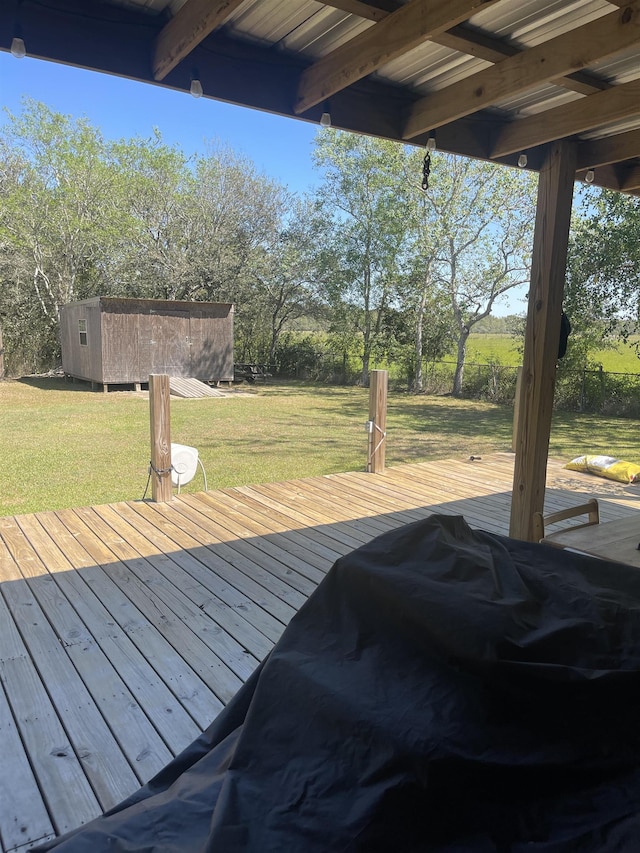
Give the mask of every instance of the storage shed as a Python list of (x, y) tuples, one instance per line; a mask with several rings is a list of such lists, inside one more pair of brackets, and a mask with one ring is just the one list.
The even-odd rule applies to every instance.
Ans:
[(138, 385), (148, 381), (149, 373), (165, 373), (175, 377), (191, 377), (206, 382), (233, 381), (233, 305), (228, 303), (195, 302), (95, 297), (60, 307), (60, 318), (63, 370), (66, 375), (106, 386), (124, 384)]

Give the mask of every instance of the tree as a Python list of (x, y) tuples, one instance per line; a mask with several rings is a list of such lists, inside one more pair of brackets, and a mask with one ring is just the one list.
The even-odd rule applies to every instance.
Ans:
[(433, 282), (447, 296), (456, 329), (456, 367), (453, 384), (453, 395), (459, 395), (462, 390), (467, 340), (474, 325), (490, 314), (497, 300), (511, 289), (528, 281), (535, 212), (534, 182), (530, 175), (499, 166), (450, 155), (436, 155), (429, 187), (417, 218), (422, 227), (418, 245), (423, 247), (421, 260), (425, 270), (423, 294), (429, 291)]
[(128, 217), (128, 224), (123, 239), (105, 261), (109, 269), (110, 285), (105, 292), (138, 298), (190, 299), (198, 284), (192, 264), (194, 245), (199, 239), (193, 213), (194, 182), (190, 162), (178, 147), (165, 145), (158, 130), (149, 138), (136, 138), (118, 141), (113, 148), (116, 165), (128, 188), (127, 198), (122, 200), (122, 215)]
[(316, 161), (325, 170), (320, 200), (333, 213), (331, 246), (340, 263), (328, 294), (337, 316), (350, 322), (362, 339), (363, 380), (368, 372), (370, 356), (397, 325), (386, 320), (390, 310), (399, 311), (412, 326), (414, 354), (414, 390), (422, 390), (422, 362), (426, 351), (442, 356), (453, 336), (458, 354), (453, 387), (454, 394), (461, 394), (467, 339), (474, 325), (490, 314), (497, 300), (509, 290), (528, 281), (534, 212), (534, 181), (528, 174), (449, 155), (436, 154), (429, 189), (422, 190), (424, 152), (387, 142), (325, 131), (317, 138)]
[[(173, 299), (231, 301), (237, 303), (236, 320), (241, 348), (255, 329), (264, 326), (263, 301), (253, 292), (259, 283), (254, 272), (261, 267), (263, 289), (279, 268), (265, 259), (279, 246), (293, 198), (282, 186), (260, 173), (250, 161), (224, 146), (212, 144), (205, 155), (188, 159), (178, 147), (166, 145), (157, 131), (150, 137), (108, 142), (85, 120), (62, 115), (39, 103), (27, 100), (20, 116), (9, 115), (9, 120), (0, 133), (0, 250), (0, 320), (6, 319), (5, 336), (9, 346), (21, 344), (23, 364), (51, 363), (58, 351), (58, 306), (87, 296), (104, 295)], [(281, 288), (281, 304), (271, 325), (276, 335), (296, 309), (285, 304), (295, 293)], [(29, 356), (25, 344), (30, 338), (32, 344)], [(293, 264), (289, 253), (282, 263)], [(25, 322), (33, 334), (25, 335)]]
[(407, 270), (402, 295), (403, 303), (408, 309), (412, 333), (413, 353), (410, 372), (413, 376), (413, 389), (415, 393), (423, 392), (423, 361), (425, 356), (434, 360), (442, 358), (448, 351), (455, 340), (454, 321), (448, 297), (443, 290), (439, 274), (440, 261), (446, 242), (446, 233), (433, 202), (434, 188), (427, 192), (423, 187), (424, 167), (429, 164), (430, 156), (414, 149), (405, 149), (403, 165), (405, 188), (409, 204), (408, 210), (411, 224), (409, 241)]
[(0, 312), (13, 369), (50, 366), (59, 351), (58, 333), (58, 306), (92, 294), (101, 280), (104, 259), (126, 231), (119, 200), (127, 190), (113, 167), (110, 147), (87, 121), (55, 113), (43, 104), (26, 99), (19, 117), (8, 113), (9, 121), (0, 131), (0, 244), (2, 248), (1, 276), (3, 283)]
[(120, 201), (125, 188), (116, 169), (112, 168), (111, 150), (97, 130), (84, 119), (74, 119), (52, 111), (43, 104), (26, 99), (23, 113), (18, 117), (9, 114), (11, 121), (3, 135), (3, 148), (10, 149), (20, 163), (20, 173), (11, 190), (3, 194), (3, 238), (10, 246), (14, 264), (24, 276), (29, 276), (33, 292), (48, 326), (57, 327), (57, 306), (88, 295), (93, 279), (99, 274), (100, 262), (112, 245), (122, 237), (124, 223)]
[(316, 247), (322, 224), (318, 219), (316, 207), (309, 199), (301, 198), (289, 194), (283, 196), (284, 209), (280, 227), (271, 240), (265, 243), (261, 255), (256, 255), (251, 271), (253, 298), (265, 323), (264, 335), (267, 342), (263, 360), (274, 364), (277, 347), (284, 329), (299, 318), (317, 316), (321, 307), (319, 289), (323, 280), (323, 269), (317, 264)]
[(572, 325), (572, 342), (580, 340), (585, 359), (590, 350), (602, 347), (603, 340), (612, 336), (626, 338), (636, 330), (640, 314), (640, 199), (608, 191), (592, 190), (584, 199), (580, 210), (575, 212), (570, 236), (564, 306)]
[(351, 334), (357, 336), (361, 342), (361, 382), (367, 384), (371, 358), (383, 334), (385, 315), (396, 300), (407, 230), (401, 168), (402, 148), (398, 144), (326, 129), (316, 137), (314, 160), (323, 171), (323, 182), (319, 190), (318, 201), (327, 219), (329, 243), (325, 245), (325, 256), (333, 255), (333, 274), (326, 284), (325, 293), (334, 310), (334, 316), (348, 322)]

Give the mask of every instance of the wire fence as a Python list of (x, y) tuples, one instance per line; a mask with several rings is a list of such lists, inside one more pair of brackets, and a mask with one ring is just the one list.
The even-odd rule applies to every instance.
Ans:
[[(570, 369), (561, 364), (557, 372), (554, 405), (556, 409), (634, 418), (640, 417), (640, 374), (608, 372), (601, 369)], [(518, 368), (497, 363), (465, 363), (461, 397), (470, 399), (483, 400), (501, 404), (514, 404)], [(361, 378), (359, 368), (343, 359), (319, 358), (313, 366), (298, 364), (278, 375), (336, 384), (356, 384)], [(422, 392), (426, 394), (442, 395), (451, 393), (456, 365), (454, 361), (424, 362), (423, 371)], [(398, 390), (414, 390), (414, 375), (405, 365), (388, 365), (371, 365), (389, 370), (389, 386)]]

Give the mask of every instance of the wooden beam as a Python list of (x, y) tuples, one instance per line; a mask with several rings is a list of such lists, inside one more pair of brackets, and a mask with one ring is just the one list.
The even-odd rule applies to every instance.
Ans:
[(605, 16), (502, 61), (497, 64), (417, 101), (411, 109), (403, 135), (407, 139), (492, 105), (499, 101), (528, 90), (640, 43), (640, 2), (636, 2), (623, 10), (617, 10)]
[(517, 440), (520, 416), (522, 389), (522, 366), (518, 366), (517, 370), (514, 403), (514, 408), (512, 428), (512, 452), (516, 453), (517, 445)]
[(388, 382), (388, 370), (373, 370), (369, 372), (370, 391), (369, 395), (368, 454), (366, 470), (371, 473), (384, 474), (385, 470), (386, 446), (386, 429)]
[(619, 162), (640, 156), (640, 128), (600, 139), (587, 141), (579, 144), (578, 148), (577, 163), (578, 170), (593, 168), (600, 166)]
[(540, 173), (525, 342), (521, 393), (510, 523), (510, 537), (532, 541), (533, 537), (533, 513), (543, 511), (547, 463), (559, 338), (576, 157), (576, 143), (561, 141), (551, 145)]
[(387, 17), (391, 12), (379, 7), (371, 5), (360, 0), (329, 0), (323, 0), (323, 5), (329, 6), (367, 20), (378, 22)]
[(640, 99), (640, 80), (634, 80), (613, 88), (555, 108), (541, 112), (523, 119), (513, 121), (500, 132), (493, 147), (491, 157), (500, 157), (606, 125), (613, 122), (637, 116)]
[[(620, 169), (615, 165), (606, 165), (595, 169), (594, 180), (591, 186), (620, 191), (621, 187)], [(578, 181), (586, 182), (586, 170), (580, 169), (576, 171), (575, 180)]]
[(621, 191), (626, 192), (640, 189), (640, 166), (637, 165), (627, 170), (626, 172), (620, 186)]
[(153, 64), (153, 75), (155, 80), (160, 81), (194, 49), (199, 43), (228, 19), (244, 0), (187, 0), (184, 4), (159, 33), (156, 43)]
[(149, 374), (150, 435), (151, 451), (150, 471), (152, 490), (152, 501), (157, 502), (166, 502), (172, 500), (171, 457), (170, 389), (169, 376), (165, 374)]
[[(522, 49), (470, 26), (461, 24), (435, 36), (431, 40), (435, 43), (467, 55), (482, 59), (493, 64), (520, 53)], [(362, 18), (378, 22), (397, 9), (397, 5), (385, 4), (388, 8), (384, 8), (380, 5), (372, 6), (359, 0), (324, 0), (324, 4), (343, 10)], [(587, 72), (578, 71), (554, 80), (553, 84), (586, 95), (611, 87), (608, 82)], [(620, 0), (620, 6), (625, 4)]]
[[(433, 38), (433, 42), (489, 62), (493, 64), (501, 62), (506, 58), (514, 56), (525, 51), (520, 48), (463, 24), (455, 27)], [(578, 71), (551, 81), (563, 88), (587, 95), (610, 87), (607, 81), (601, 79), (587, 72)]]
[[(595, 168), (594, 180), (591, 186), (603, 188), (636, 196), (640, 193), (640, 166), (637, 162), (609, 164)], [(582, 169), (576, 172), (576, 180), (584, 181), (586, 177), (586, 171)]]
[(377, 24), (350, 40), (310, 66), (301, 76), (294, 112), (298, 115), (375, 71), (382, 66), (481, 10), (494, 4), (500, 0), (451, 0), (435, 3), (431, 0), (412, 0)]
[[(493, 64), (500, 62), (504, 59), (522, 53), (522, 49), (487, 33), (464, 24), (453, 27), (442, 33), (436, 35), (431, 39), (434, 43), (473, 57), (482, 59)], [(610, 88), (610, 83), (588, 72), (578, 71), (552, 80), (555, 85), (581, 94), (587, 95)], [(353, 0), (324, 0), (324, 4), (343, 10), (360, 17), (378, 22), (389, 15), (393, 10), (388, 11), (378, 6), (373, 7), (369, 4)], [(611, 0), (617, 5), (626, 5), (623, 1)]]

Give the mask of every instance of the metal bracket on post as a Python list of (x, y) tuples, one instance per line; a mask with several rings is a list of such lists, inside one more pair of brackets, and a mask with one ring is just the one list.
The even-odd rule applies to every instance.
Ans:
[[(369, 446), (366, 471), (370, 473), (372, 472), (373, 459), (375, 455), (380, 449), (386, 438), (386, 431), (380, 429), (374, 421), (367, 421), (365, 426), (369, 435)], [(376, 430), (380, 435), (379, 442), (373, 447), (374, 437)]]

